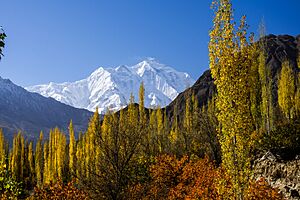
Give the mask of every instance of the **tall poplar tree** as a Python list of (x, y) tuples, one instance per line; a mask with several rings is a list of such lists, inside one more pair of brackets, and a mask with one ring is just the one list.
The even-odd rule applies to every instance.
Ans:
[(260, 35), (260, 39), (258, 45), (259, 54), (257, 59), (258, 65), (258, 70), (261, 89), (261, 102), (260, 106), (262, 123), (262, 127), (266, 130), (269, 135), (272, 128), (273, 130), (274, 124), (274, 120), (275, 120), (273, 96), (272, 92), (273, 82), (270, 69), (266, 67), (266, 59), (267, 55), (266, 48), (266, 41), (265, 37), (266, 33), (266, 28), (264, 22), (262, 22), (259, 27)]
[(215, 17), (213, 21), (214, 25), (210, 33), (209, 54), (211, 72), (216, 84), (218, 94), (216, 104), (219, 112), (218, 117), (221, 126), (219, 134), (219, 138), (221, 146), (223, 165), (231, 179), (233, 185), (232, 192), (236, 199), (243, 199), (246, 195), (248, 186), (250, 171), (250, 159), (249, 138), (253, 130), (253, 126), (250, 107), (250, 89), (251, 83), (249, 78), (251, 62), (251, 56), (249, 50), (249, 44), (247, 40), (247, 27), (244, 15), (237, 30), (234, 25), (232, 5), (230, 0), (217, 0), (213, 2), (213, 6)]
[(292, 68), (289, 63), (289, 61), (286, 61), (282, 63), (282, 67), (280, 75), (278, 82), (278, 103), (281, 109), (285, 116), (289, 119), (293, 118), (294, 114), (294, 109), (295, 103), (294, 99), (295, 95), (295, 79), (294, 74)]
[(0, 163), (1, 165), (5, 164), (6, 157), (5, 146), (5, 141), (3, 132), (1, 128), (0, 129)]
[(76, 142), (74, 132), (72, 120), (71, 119), (69, 126), (69, 168), (70, 178), (74, 177), (76, 168)]
[(37, 141), (35, 153), (35, 170), (37, 186), (41, 186), (43, 182), (42, 171), (43, 173), (43, 150), (42, 146), (43, 136), (43, 132), (41, 131), (40, 133), (39, 140)]
[(33, 152), (33, 143), (31, 142), (30, 141), (28, 149), (28, 153), (27, 157), (29, 166), (29, 178), (31, 183), (33, 184), (35, 181), (35, 166)]

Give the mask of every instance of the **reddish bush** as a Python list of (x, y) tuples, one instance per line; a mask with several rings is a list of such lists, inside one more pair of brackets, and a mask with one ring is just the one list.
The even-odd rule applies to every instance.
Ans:
[(63, 199), (70, 200), (83, 200), (88, 199), (86, 193), (83, 191), (74, 186), (74, 181), (67, 183), (69, 184), (63, 184), (60, 180), (59, 182), (53, 183), (51, 182), (50, 184), (46, 185), (41, 188), (35, 188), (35, 192), (33, 198), (38, 200), (41, 199), (58, 200), (65, 200)]
[[(152, 181), (141, 184), (141, 183), (129, 188), (127, 199), (142, 199), (146, 200), (155, 199), (167, 199), (171, 200), (180, 199), (214, 199), (218, 200), (225, 199), (230, 199), (234, 196), (228, 192), (231, 185), (229, 176), (227, 176), (224, 169), (216, 167), (213, 162), (210, 162), (208, 158), (201, 159), (196, 161), (191, 161), (188, 157), (184, 157), (178, 160), (173, 156), (164, 155), (157, 158), (155, 164), (151, 166), (150, 170)], [(278, 191), (267, 184), (267, 182), (262, 179), (258, 181), (250, 183), (247, 197), (245, 199), (253, 200), (258, 199), (273, 199), (278, 200), (282, 198)]]

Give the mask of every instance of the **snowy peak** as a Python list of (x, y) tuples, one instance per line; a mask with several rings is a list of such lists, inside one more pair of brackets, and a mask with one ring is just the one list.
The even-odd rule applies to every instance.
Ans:
[(131, 92), (136, 97), (135, 100), (137, 102), (138, 93), (140, 84), (143, 82), (145, 87), (145, 107), (164, 106), (168, 104), (182, 91), (195, 82), (187, 73), (179, 72), (169, 66), (159, 63), (155, 58), (148, 58), (143, 61), (135, 65), (131, 66), (121, 65), (115, 68), (105, 68), (101, 67), (95, 70), (90, 76), (85, 79), (71, 83), (62, 83), (58, 84), (52, 83), (41, 85), (33, 86), (26, 88), (28, 91), (40, 93), (42, 96), (51, 97), (66, 104), (79, 108), (84, 108), (93, 111), (98, 107), (100, 112), (104, 113), (107, 109), (118, 110), (127, 105), (128, 104)]

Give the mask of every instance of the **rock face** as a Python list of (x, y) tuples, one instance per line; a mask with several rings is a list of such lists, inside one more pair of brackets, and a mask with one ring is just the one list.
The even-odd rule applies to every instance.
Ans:
[(254, 161), (254, 179), (258, 179), (263, 176), (273, 188), (278, 188), (285, 198), (293, 200), (300, 200), (300, 156), (296, 156), (293, 160), (285, 160), (278, 155), (275, 155), (269, 151), (260, 158)]

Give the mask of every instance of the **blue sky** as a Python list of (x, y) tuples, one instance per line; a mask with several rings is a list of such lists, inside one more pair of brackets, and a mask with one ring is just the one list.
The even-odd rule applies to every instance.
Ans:
[[(208, 32), (212, 25), (212, 14), (210, 7), (211, 0), (83, 0), (50, 0), (46, 1), (34, 0), (10, 0), (8, 1), (1, 1), (0, 24), (5, 30), (8, 36), (4, 52), (5, 56), (0, 63), (0, 76), (7, 78), (22, 86), (26, 86), (50, 82), (59, 82), (79, 80), (86, 77), (94, 70), (100, 66), (109, 67), (125, 64), (129, 65), (134, 64), (146, 57), (156, 57), (160, 62), (171, 66), (178, 70), (187, 72), (196, 80), (208, 66)], [(246, 13), (251, 32), (257, 32), (259, 23), (263, 17), (266, 23), (267, 33), (300, 35), (300, 17), (299, 12), (300, 0), (233, 0), (233, 6), (236, 12), (234, 16), (238, 17)]]

